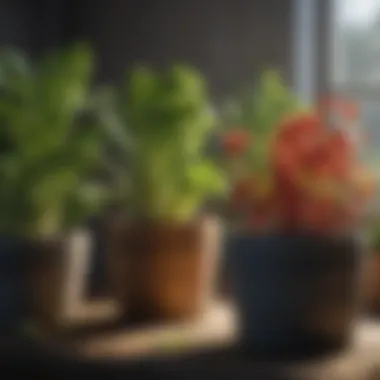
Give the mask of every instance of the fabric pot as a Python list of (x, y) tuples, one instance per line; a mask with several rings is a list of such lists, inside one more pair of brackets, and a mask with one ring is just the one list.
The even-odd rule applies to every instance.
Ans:
[(27, 246), (25, 242), (19, 238), (10, 236), (0, 236), (0, 328), (1, 336), (18, 334), (21, 330), (24, 323), (28, 316), (28, 296), (26, 292), (27, 288), (26, 278), (27, 260), (26, 262), (27, 252)]
[(300, 234), (295, 235), (261, 236), (237, 235), (230, 237), (227, 243), (227, 252), (232, 271), (232, 278), (240, 320), (240, 341), (244, 349), (265, 356), (284, 356), (316, 354), (331, 349), (344, 347), (351, 339), (351, 326), (356, 314), (360, 279), (361, 257), (361, 243), (353, 239), (345, 238), (322, 238)]
[(121, 304), (127, 319), (138, 322), (151, 321), (182, 320), (198, 316), (210, 302), (213, 291), (219, 246), (218, 223), (210, 219), (200, 223), (186, 225), (168, 224), (133, 225), (113, 223), (110, 229), (109, 257), (110, 261), (110, 278), (111, 292)]

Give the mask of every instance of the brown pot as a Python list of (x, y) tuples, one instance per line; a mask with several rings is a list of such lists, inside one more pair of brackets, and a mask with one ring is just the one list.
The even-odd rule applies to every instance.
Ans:
[(200, 223), (184, 225), (164, 223), (134, 225), (123, 223), (112, 223), (110, 230), (110, 240), (109, 247), (111, 292), (115, 295), (129, 319), (141, 321), (148, 320), (180, 320), (195, 317), (201, 313), (208, 303), (213, 292), (214, 279), (219, 238), (217, 225), (211, 219)]
[(368, 266), (366, 271), (365, 282), (365, 289), (366, 293), (365, 296), (366, 304), (366, 308), (370, 314), (375, 314), (380, 315), (380, 252), (376, 252), (371, 258), (368, 262)]

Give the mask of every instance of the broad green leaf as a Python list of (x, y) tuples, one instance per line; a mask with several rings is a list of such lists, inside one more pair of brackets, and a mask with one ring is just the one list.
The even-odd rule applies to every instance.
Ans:
[[(20, 234), (56, 234), (69, 227), (65, 224), (68, 219), (67, 215), (72, 197), (78, 197), (82, 187), (102, 163), (102, 156), (105, 136), (100, 127), (104, 122), (94, 110), (94, 106), (91, 102), (91, 86), (93, 66), (93, 59), (91, 51), (87, 46), (78, 44), (70, 48), (50, 53), (32, 64), (21, 55), (16, 55), (12, 52), (0, 53), (0, 232), (10, 232)], [(15, 79), (3, 83), (1, 75), (8, 70), (12, 70), (13, 74), (6, 77)], [(78, 219), (84, 220), (94, 203), (93, 202), (85, 213), (78, 210)], [(108, 106), (99, 99), (96, 107), (105, 112)]]

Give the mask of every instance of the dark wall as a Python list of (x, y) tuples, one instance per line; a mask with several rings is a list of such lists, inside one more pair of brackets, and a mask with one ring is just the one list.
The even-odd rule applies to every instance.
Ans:
[(209, 79), (214, 94), (221, 95), (233, 90), (236, 85), (252, 78), (254, 72), (268, 65), (276, 65), (283, 69), (287, 77), (290, 77), (291, 47), (291, 0), (109, 0), (2, 0), (0, 10), (0, 43), (12, 43), (37, 53), (79, 38), (90, 40), (99, 56), (99, 79), (104, 80), (118, 80), (126, 67), (131, 67), (136, 62), (152, 63), (158, 66), (165, 66), (173, 62), (184, 61), (191, 63), (203, 71)]
[(34, 44), (32, 35), (29, 32), (32, 26), (32, 15), (28, 12), (24, 1), (13, 1), (5, 0), (0, 2), (0, 44), (2, 45), (9, 44), (16, 45), (24, 49), (30, 50), (31, 46)]
[(23, 49), (30, 53), (37, 53), (57, 44), (59, 45), (64, 39), (64, 33), (66, 14), (66, 9), (65, 2), (61, 0), (2, 0), (0, 3), (0, 45), (13, 45)]
[(101, 74), (102, 78), (118, 78), (126, 65), (131, 66), (135, 61), (152, 62), (162, 67), (176, 61), (186, 61), (201, 69), (210, 81), (214, 93), (218, 95), (232, 90), (237, 84), (245, 81), (253, 76), (254, 71), (270, 64), (278, 65), (289, 75), (290, 60), (291, 14), (290, 0), (191, 0), (136, 0), (132, 1), (118, 0), (111, 0), (104, 11), (97, 29), (96, 39), (102, 59)]
[(94, 0), (93, 3), (85, 0), (0, 0), (0, 45), (14, 45), (34, 54), (40, 54), (48, 49), (66, 44), (79, 38), (83, 38), (93, 40), (93, 31), (97, 24), (96, 15), (101, 6), (104, 1)]

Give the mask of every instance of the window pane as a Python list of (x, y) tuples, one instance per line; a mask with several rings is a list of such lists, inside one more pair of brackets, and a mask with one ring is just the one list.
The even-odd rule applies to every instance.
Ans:
[(380, 0), (334, 0), (333, 15), (333, 32), (332, 55), (332, 83), (336, 85), (353, 82), (366, 83), (380, 83)]
[(358, 102), (360, 106), (361, 112), (361, 119), (359, 128), (363, 132), (365, 139), (365, 148), (363, 154), (367, 162), (373, 164), (377, 167), (380, 167), (380, 152), (379, 148), (380, 144), (380, 99), (378, 100), (363, 100)]

